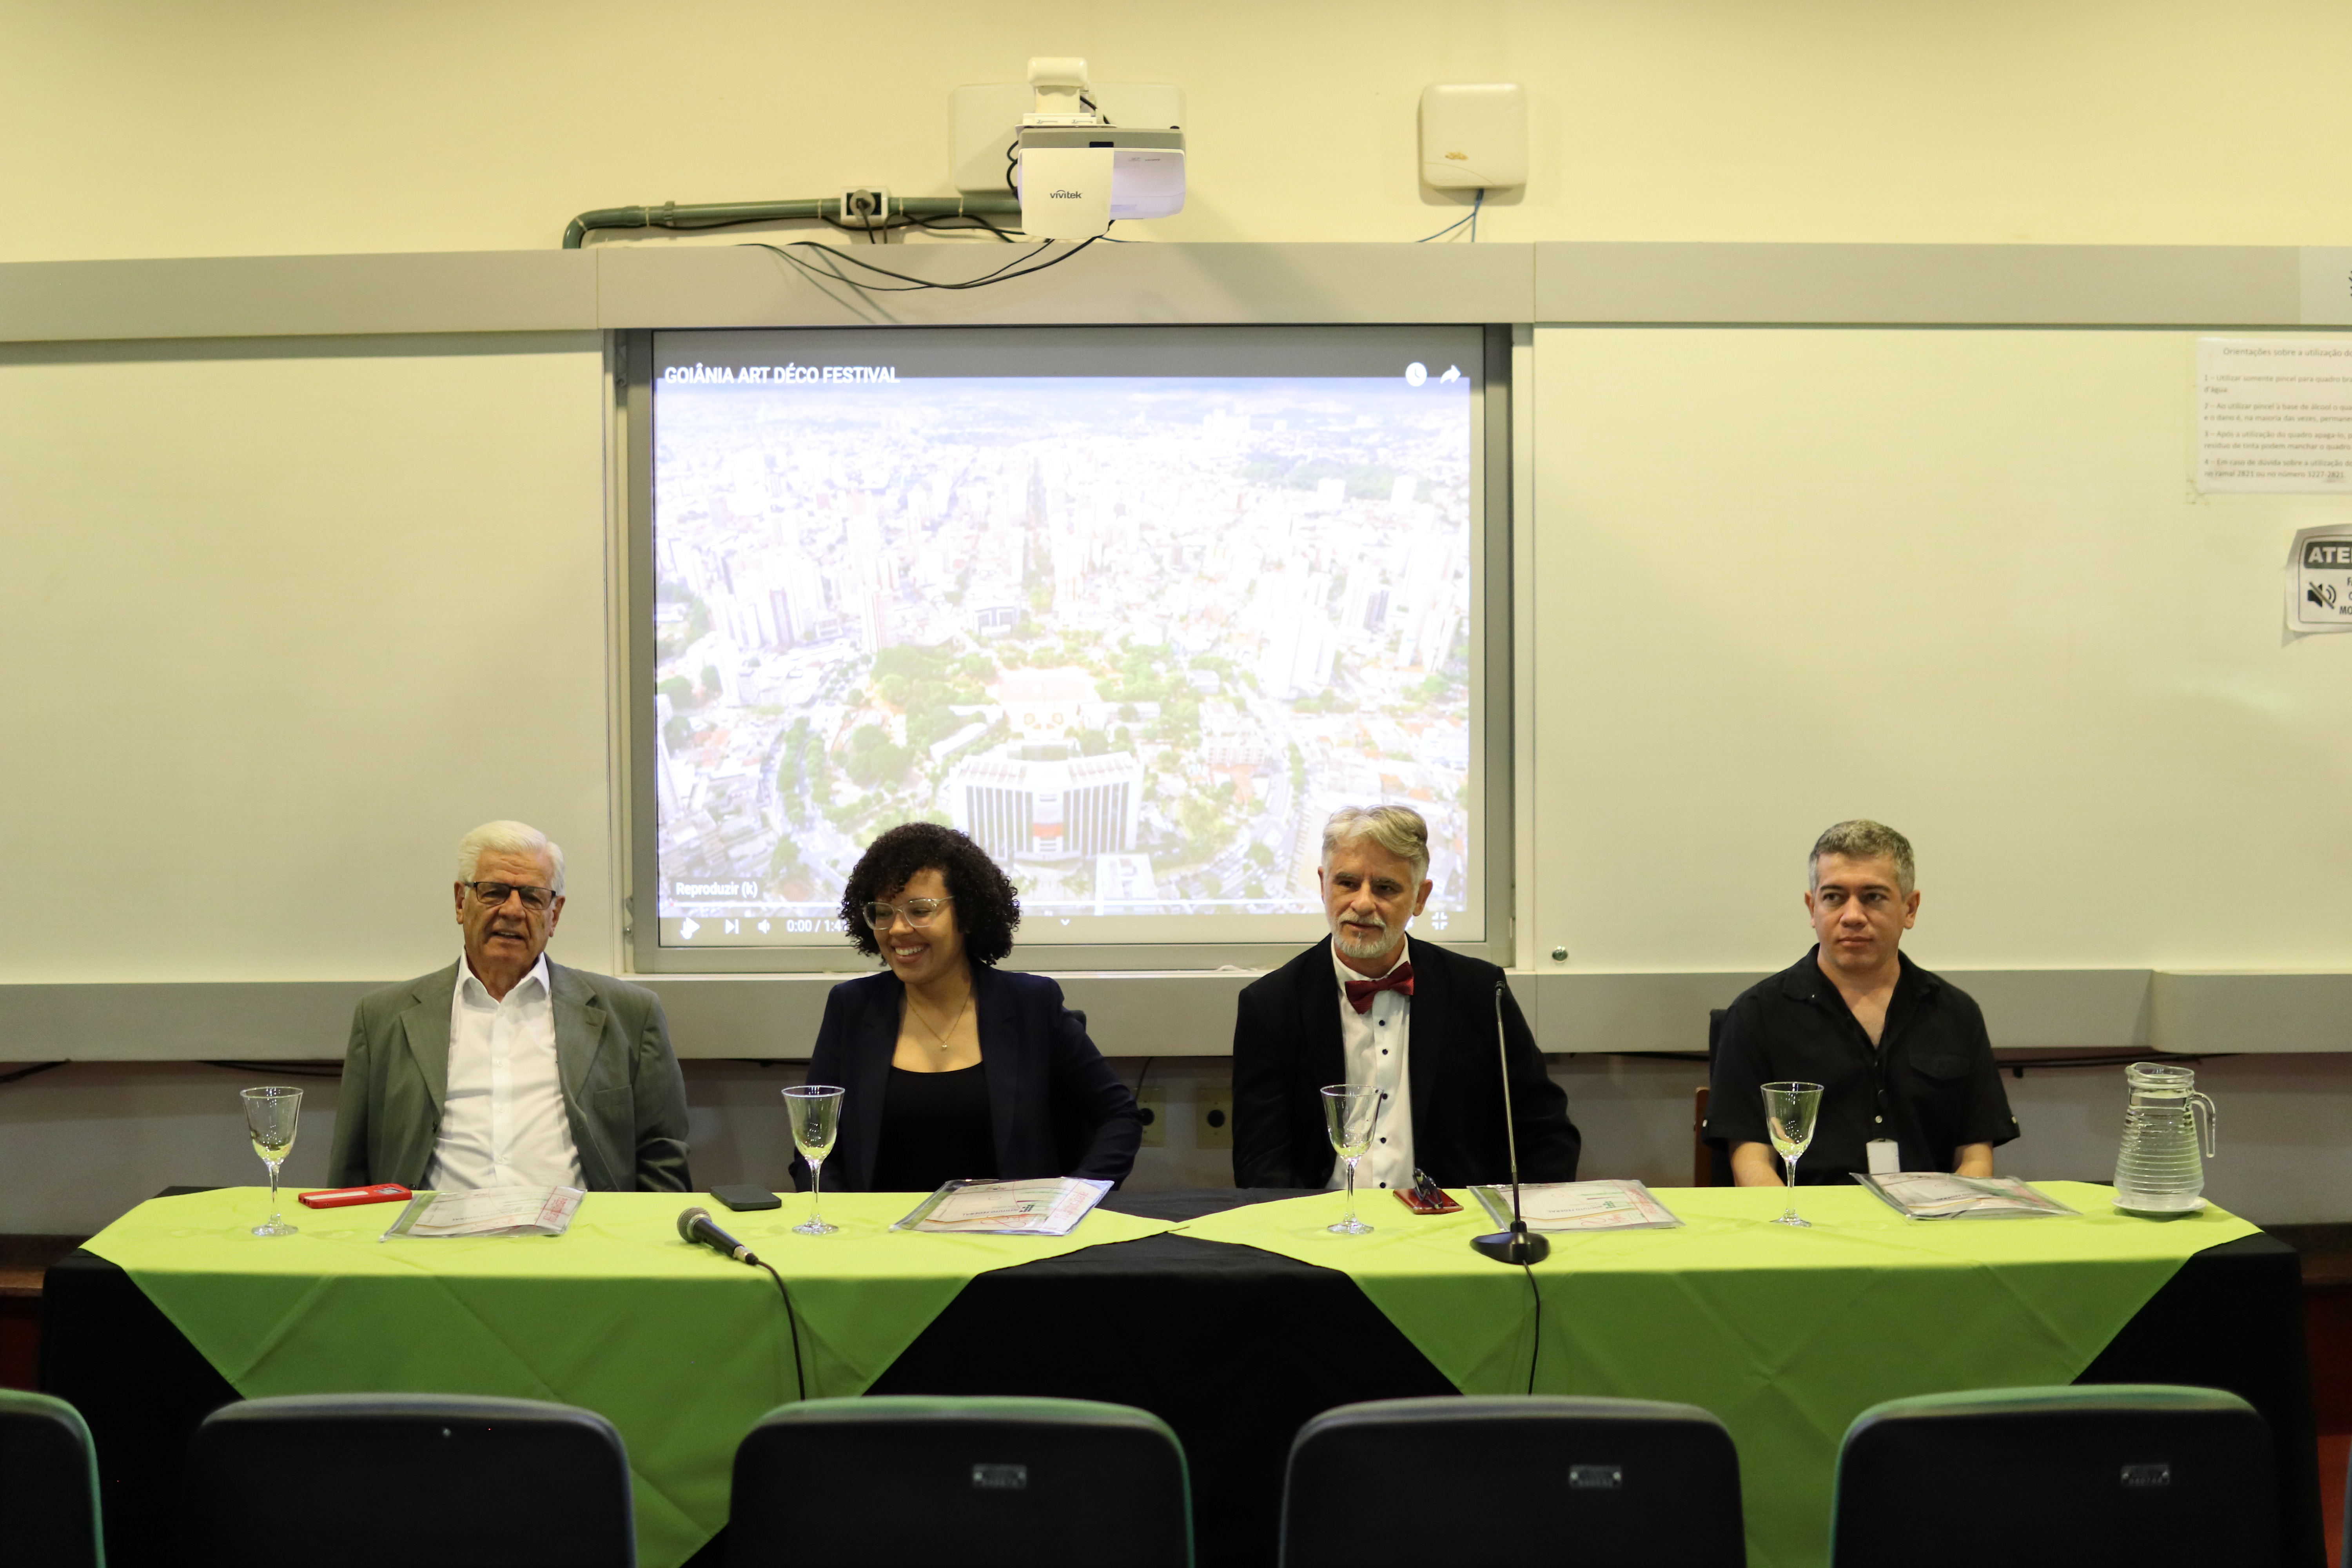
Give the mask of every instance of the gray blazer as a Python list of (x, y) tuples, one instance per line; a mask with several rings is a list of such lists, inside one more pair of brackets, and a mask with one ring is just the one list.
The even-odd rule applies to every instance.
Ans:
[[(682, 1075), (671, 1049), (659, 998), (644, 987), (548, 963), (560, 1076), (567, 1116), (586, 1185), (590, 1190), (687, 1191), (688, 1184), (686, 1108)], [(446, 1089), (451, 1016), (459, 965), (364, 995), (355, 1009), (337, 1108), (329, 1181), (337, 1186), (387, 1182), (421, 1186), (434, 1153)]]

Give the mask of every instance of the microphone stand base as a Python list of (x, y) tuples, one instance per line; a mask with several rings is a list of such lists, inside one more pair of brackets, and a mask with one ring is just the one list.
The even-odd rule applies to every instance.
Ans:
[(1528, 1233), (1523, 1227), (1475, 1237), (1471, 1244), (1475, 1251), (1485, 1257), (1507, 1265), (1528, 1265), (1544, 1260), (1549, 1254), (1549, 1239), (1544, 1235)]

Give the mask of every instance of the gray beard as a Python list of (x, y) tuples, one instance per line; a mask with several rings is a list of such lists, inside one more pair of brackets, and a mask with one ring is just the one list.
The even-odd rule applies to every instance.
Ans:
[(1373, 958), (1385, 954), (1394, 944), (1396, 932), (1385, 930), (1376, 937), (1369, 939), (1353, 939), (1335, 928), (1333, 936), (1338, 951), (1345, 956), (1359, 958)]

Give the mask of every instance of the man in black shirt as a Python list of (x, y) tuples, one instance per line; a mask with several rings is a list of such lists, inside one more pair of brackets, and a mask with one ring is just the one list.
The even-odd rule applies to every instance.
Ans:
[(1760, 1087), (1767, 1082), (1806, 1081), (1823, 1085), (1816, 1131), (1798, 1166), (1802, 1184), (1844, 1182), (1850, 1173), (1873, 1170), (1992, 1174), (1992, 1147), (2018, 1136), (1979, 1007), (1967, 994), (1899, 953), (1900, 936), (1915, 923), (1919, 901), (1911, 845), (1900, 833), (1875, 822), (1859, 819), (1838, 824), (1822, 834), (1811, 850), (1806, 902), (1819, 942), (1802, 961), (1742, 993), (1724, 1017), (1712, 1073), (1706, 1137), (1728, 1147), (1738, 1185), (1773, 1185), (1781, 1182), (1765, 1124)]

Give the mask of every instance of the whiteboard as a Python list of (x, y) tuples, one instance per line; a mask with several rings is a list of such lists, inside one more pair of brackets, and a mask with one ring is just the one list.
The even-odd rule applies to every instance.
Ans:
[(567, 847), (572, 915), (556, 938), (556, 956), (609, 970), (614, 954), (601, 353), (593, 333), (20, 347), (0, 349), (0, 854), (11, 895), (0, 907), (0, 981), (310, 980), (400, 977), (449, 962), (458, 947), (449, 900), (457, 839), (479, 820), (509, 816), (536, 822)]
[(1915, 841), (1924, 900), (1906, 949), (1932, 968), (2341, 969), (2352, 955), (2352, 892), (2328, 833), (2352, 781), (2352, 638), (2284, 637), (2281, 572), (2296, 527), (2352, 521), (2352, 502), (2331, 497), (2200, 496), (2193, 488), (2194, 332), (2121, 331), (1549, 328), (1536, 332), (1533, 657), (1533, 936), (1521, 961), (1547, 970), (1557, 944), (1574, 971), (1770, 970), (1793, 963), (1811, 940), (1800, 901), (1809, 844), (1832, 821), (1864, 815), (1890, 822)]

